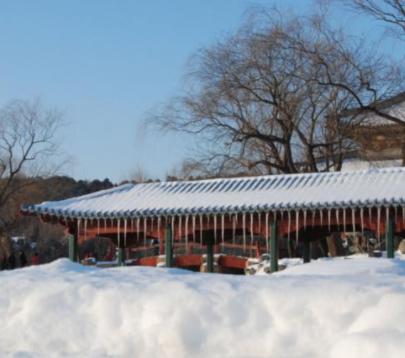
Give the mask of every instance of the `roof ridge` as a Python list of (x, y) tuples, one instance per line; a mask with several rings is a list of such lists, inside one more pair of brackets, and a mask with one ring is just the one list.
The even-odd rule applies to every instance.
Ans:
[(190, 180), (179, 180), (165, 181), (146, 183), (137, 183), (132, 186), (135, 187), (140, 185), (144, 186), (155, 185), (172, 184), (174, 185), (180, 183), (184, 184), (188, 184), (208, 182), (239, 180), (265, 179), (270, 178), (282, 178), (305, 176), (324, 176), (347, 175), (364, 174), (368, 172), (403, 171), (405, 170), (405, 167), (385, 167), (383, 168), (370, 168), (358, 170), (348, 171), (341, 171), (319, 172), (286, 173), (280, 174), (269, 174), (253, 176), (227, 177), (222, 177), (206, 179)]

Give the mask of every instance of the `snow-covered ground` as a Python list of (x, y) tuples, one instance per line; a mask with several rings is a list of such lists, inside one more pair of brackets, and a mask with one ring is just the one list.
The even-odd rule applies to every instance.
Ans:
[(50, 264), (0, 273), (1, 292), (0, 297), (0, 356), (25, 357), (179, 357), (352, 357), (357, 358), (368, 357), (401, 358), (405, 356), (405, 259), (393, 259), (358, 257), (318, 260), (306, 265), (295, 264), (274, 275), (238, 276), (193, 273), (176, 269), (129, 267), (102, 269), (81, 266), (62, 259)]

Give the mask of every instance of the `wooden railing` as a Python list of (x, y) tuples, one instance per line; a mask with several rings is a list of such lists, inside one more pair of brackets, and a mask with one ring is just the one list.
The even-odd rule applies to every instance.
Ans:
[[(219, 243), (214, 246), (214, 254), (221, 254), (233, 256), (250, 257), (257, 257), (266, 252), (266, 247), (260, 247), (257, 243), (255, 244), (247, 243), (246, 245), (226, 242), (224, 243)], [(160, 255), (164, 255), (164, 248), (162, 252), (162, 245), (158, 244), (136, 246), (138, 247), (132, 247), (128, 249), (128, 258), (137, 259)], [(206, 254), (207, 246), (194, 242), (175, 242), (173, 245), (173, 251), (174, 255), (202, 255)]]

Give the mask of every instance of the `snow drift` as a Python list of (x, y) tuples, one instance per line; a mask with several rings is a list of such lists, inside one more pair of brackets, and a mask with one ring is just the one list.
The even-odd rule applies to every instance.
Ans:
[(304, 265), (297, 265), (277, 274), (251, 277), (193, 273), (175, 269), (128, 267), (112, 269), (100, 269), (81, 266), (62, 259), (51, 264), (0, 273), (1, 292), (0, 299), (0, 355), (20, 357), (65, 356), (108, 357), (290, 357), (391, 357), (403, 357), (405, 353), (405, 262), (399, 258), (393, 260), (359, 257), (344, 259), (323, 259)]

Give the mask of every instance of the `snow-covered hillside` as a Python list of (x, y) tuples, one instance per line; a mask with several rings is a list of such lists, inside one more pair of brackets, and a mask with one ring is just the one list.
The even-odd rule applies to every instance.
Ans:
[(0, 356), (33, 357), (65, 356), (109, 357), (323, 357), (359, 358), (364, 357), (405, 357), (405, 262), (400, 258), (393, 260), (360, 256), (355, 258), (319, 260), (306, 265), (296, 265), (274, 275), (240, 276), (195, 273), (174, 269), (132, 267), (109, 269), (83, 267), (63, 259), (51, 264), (0, 273), (1, 292), (0, 299)]

